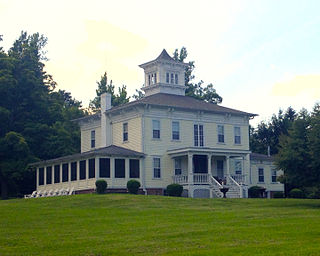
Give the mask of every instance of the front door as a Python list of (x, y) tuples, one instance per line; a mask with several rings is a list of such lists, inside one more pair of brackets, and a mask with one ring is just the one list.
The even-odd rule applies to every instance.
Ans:
[(218, 178), (223, 179), (224, 177), (224, 164), (223, 160), (217, 160), (217, 174)]
[(193, 169), (194, 173), (208, 173), (208, 168), (207, 163), (208, 165), (207, 156), (205, 155), (194, 155), (193, 158)]

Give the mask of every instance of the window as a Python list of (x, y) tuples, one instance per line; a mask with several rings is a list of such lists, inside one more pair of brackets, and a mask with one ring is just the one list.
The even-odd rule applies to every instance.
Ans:
[(194, 127), (194, 146), (198, 146), (203, 147), (204, 145), (204, 140), (203, 125), (197, 124), (195, 124)]
[(52, 166), (48, 166), (47, 168), (46, 166), (46, 184), (52, 184)]
[(275, 170), (271, 170), (271, 181), (273, 182), (277, 182), (277, 171)]
[(240, 127), (234, 127), (234, 143), (237, 144), (241, 144), (241, 132)]
[(123, 141), (128, 141), (128, 123), (123, 123)]
[(39, 185), (44, 185), (44, 168), (39, 168)]
[(220, 143), (224, 143), (224, 127), (223, 125), (219, 125), (217, 126), (218, 134), (218, 142)]
[(154, 170), (153, 174), (153, 178), (161, 178), (161, 173), (160, 162), (160, 158), (153, 158), (153, 170)]
[(69, 170), (68, 165), (68, 163), (66, 163), (62, 165), (62, 182), (67, 182), (69, 177), (67, 176), (69, 176), (68, 173), (68, 168)]
[(172, 124), (172, 140), (179, 140), (180, 138), (179, 129), (180, 131), (179, 127), (180, 129), (179, 124), (179, 122), (175, 121), (173, 121)]
[(263, 168), (259, 168), (258, 171), (258, 182), (264, 182), (264, 169)]
[(148, 78), (148, 85), (151, 85), (151, 75), (149, 73)]
[(175, 84), (178, 84), (178, 74), (175, 74)]
[(60, 165), (55, 165), (54, 168), (54, 183), (59, 183), (60, 181)]
[(110, 178), (110, 159), (108, 158), (100, 158), (99, 161), (99, 176), (103, 178)]
[(139, 178), (139, 160), (137, 159), (130, 159), (130, 178)]
[(241, 161), (237, 160), (235, 162), (235, 174), (237, 175), (241, 175), (242, 173), (242, 165)]
[(80, 180), (86, 179), (86, 160), (82, 160), (81, 162), (80, 160)]
[(95, 148), (95, 130), (92, 130), (91, 133), (91, 148)]
[(169, 83), (169, 73), (166, 73), (166, 83)]
[(181, 175), (182, 174), (181, 163), (181, 159), (175, 159), (175, 175)]
[(93, 158), (94, 159), (89, 159), (89, 179), (91, 178), (95, 178), (95, 159)]
[(153, 138), (160, 139), (160, 121), (158, 120), (154, 120), (152, 121), (153, 129)]
[(174, 84), (174, 74), (172, 72), (170, 78), (170, 83), (173, 84)]
[(71, 181), (77, 180), (77, 162), (72, 162), (71, 165)]
[(157, 75), (158, 74), (154, 73), (154, 83), (157, 83)]
[(115, 159), (115, 178), (125, 178), (125, 159)]

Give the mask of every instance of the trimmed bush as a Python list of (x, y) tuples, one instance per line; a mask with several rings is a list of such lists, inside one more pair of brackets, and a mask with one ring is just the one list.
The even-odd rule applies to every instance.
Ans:
[(95, 182), (96, 188), (96, 192), (99, 194), (104, 194), (107, 187), (107, 182), (105, 180), (101, 179), (100, 179)]
[(136, 180), (129, 180), (127, 183), (127, 188), (130, 194), (137, 194), (140, 186), (141, 186), (140, 182)]
[(284, 198), (284, 192), (281, 191), (277, 191), (273, 193), (273, 198)]
[(169, 196), (173, 196), (180, 197), (183, 191), (183, 187), (182, 185), (173, 183), (173, 184), (168, 185), (166, 191)]
[(250, 198), (261, 198), (263, 197), (263, 193), (265, 190), (265, 188), (258, 186), (253, 186), (248, 189), (248, 194)]
[(290, 189), (289, 196), (291, 198), (304, 198), (304, 192), (300, 189), (295, 188), (291, 190)]

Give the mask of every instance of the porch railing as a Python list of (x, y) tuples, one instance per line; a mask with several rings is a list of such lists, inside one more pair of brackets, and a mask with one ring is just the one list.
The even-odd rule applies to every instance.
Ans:
[(210, 182), (209, 178), (209, 174), (194, 173), (193, 176), (193, 183), (196, 184), (208, 184)]
[(239, 184), (245, 184), (246, 182), (246, 175), (240, 174), (235, 174), (230, 176)]
[(173, 183), (176, 183), (181, 185), (188, 184), (188, 176), (186, 175), (177, 175), (173, 176)]

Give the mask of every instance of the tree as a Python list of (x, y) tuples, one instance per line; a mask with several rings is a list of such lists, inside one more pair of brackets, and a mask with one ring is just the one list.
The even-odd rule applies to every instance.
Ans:
[(23, 177), (23, 173), (26, 169), (28, 163), (31, 159), (29, 148), (25, 140), (21, 134), (14, 132), (10, 132), (5, 135), (5, 137), (0, 139), (0, 169), (1, 191), (1, 195), (2, 199), (8, 199), (8, 184), (17, 181)]
[[(221, 103), (223, 99), (222, 98), (216, 91), (213, 87), (213, 84), (211, 83), (204, 87), (203, 86), (204, 83), (201, 79), (200, 81), (196, 83), (192, 82), (196, 76), (192, 75), (195, 68), (194, 61), (189, 61), (185, 71), (185, 77), (186, 95), (189, 96), (194, 97), (194, 98), (208, 102), (218, 104), (216, 103)], [(187, 57), (188, 53), (185, 47), (181, 47), (180, 52), (177, 48), (173, 54), (173, 59), (177, 61), (183, 62)]]
[(115, 87), (113, 84), (112, 79), (108, 85), (108, 82), (107, 73), (105, 72), (101, 77), (100, 81), (98, 83), (97, 81), (98, 88), (96, 91), (96, 95), (97, 95), (94, 99), (90, 101), (89, 108), (93, 113), (100, 111), (101, 105), (100, 98), (101, 94), (106, 93), (112, 94), (111, 95), (111, 105), (113, 106), (117, 106), (129, 102), (130, 97), (127, 96), (126, 85), (122, 85), (121, 89), (119, 86), (117, 95), (114, 91)]
[[(23, 193), (21, 192), (29, 193), (24, 189), (33, 190), (35, 183), (34, 174), (22, 167), (23, 162), (26, 166), (29, 161), (44, 160), (55, 157), (59, 157), (80, 151), (80, 133), (76, 124), (70, 121), (83, 116), (86, 114), (81, 108), (81, 103), (73, 98), (70, 93), (60, 90), (55, 89), (57, 85), (51, 76), (44, 71), (45, 52), (44, 48), (48, 40), (44, 36), (37, 33), (30, 35), (23, 31), (20, 36), (14, 43), (7, 53), (0, 49), (0, 120), (1, 124), (0, 131), (0, 140), (4, 140), (6, 135), (12, 132), (21, 135), (28, 146), (32, 158), (20, 159), (21, 166), (20, 170), (25, 170), (19, 179), (9, 179), (10, 187), (17, 187), (16, 192)], [(3, 165), (5, 159), (1, 159), (0, 165)]]
[(279, 139), (281, 135), (288, 135), (288, 132), (297, 116), (296, 111), (290, 107), (284, 112), (280, 109), (277, 116), (274, 114), (269, 122), (265, 122), (263, 121), (258, 125), (257, 129), (250, 128), (250, 149), (254, 152), (258, 153), (267, 154), (268, 150), (268, 147), (270, 147), (270, 152), (273, 156), (278, 153)]
[(310, 168), (311, 160), (308, 139), (308, 128), (310, 124), (310, 118), (306, 110), (302, 110), (299, 114), (298, 118), (293, 122), (292, 127), (289, 131), (288, 135), (284, 135), (280, 137), (279, 149), (279, 153), (276, 157), (276, 163), (279, 169), (283, 170), (285, 177), (286, 181), (292, 188), (297, 187), (295, 188), (312, 185), (313, 181), (312, 169)]

